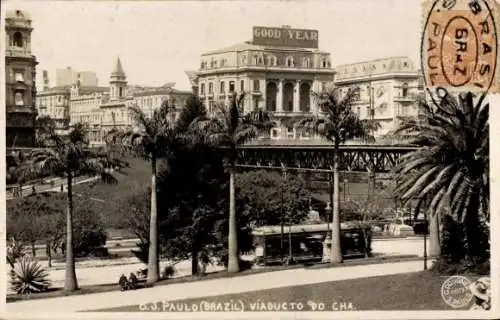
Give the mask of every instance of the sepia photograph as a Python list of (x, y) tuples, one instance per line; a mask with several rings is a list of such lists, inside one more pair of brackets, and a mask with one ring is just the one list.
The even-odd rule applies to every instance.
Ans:
[[(500, 104), (499, 38), (500, 6), (496, 0), (417, 0), (103, 1), (6, 0), (1, 3), (2, 53), (0, 72), (5, 72), (0, 99), (6, 108), (1, 117), (5, 131), (1, 138), (3, 187), (0, 251), (5, 258), (0, 294), (6, 295), (0, 309), (1, 319), (135, 319), (139, 318), (214, 319), (321, 319), (500, 319), (499, 244), (493, 212), (499, 212), (493, 176), (500, 173), (490, 151), (490, 105)], [(493, 137), (500, 135), (493, 124)]]

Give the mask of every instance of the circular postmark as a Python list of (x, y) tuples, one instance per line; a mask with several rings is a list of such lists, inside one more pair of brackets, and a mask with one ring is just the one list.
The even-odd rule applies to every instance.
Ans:
[(498, 58), (498, 38), (495, 14), (498, 10), (494, 0), (433, 0), (424, 8), (425, 16), (425, 21), (421, 43), (421, 61), (424, 80), (428, 87), (443, 87), (464, 89), (474, 91), (496, 91), (500, 89), (496, 85), (496, 77)]
[(452, 276), (445, 280), (441, 287), (441, 295), (445, 303), (454, 308), (459, 308), (467, 306), (472, 300), (473, 296), (472, 292), (469, 288), (472, 282), (464, 276)]

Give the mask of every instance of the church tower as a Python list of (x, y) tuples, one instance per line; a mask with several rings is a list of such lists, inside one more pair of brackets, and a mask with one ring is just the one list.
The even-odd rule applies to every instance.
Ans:
[(118, 56), (115, 65), (110, 77), (110, 100), (120, 100), (124, 98), (126, 94), (126, 89), (127, 85), (126, 76), (123, 70), (121, 62)]
[(6, 11), (5, 25), (6, 39), (5, 65), (6, 77), (6, 147), (32, 147), (35, 142), (35, 126), (36, 110), (35, 106), (36, 94), (36, 66), (38, 63), (35, 56), (31, 52), (31, 34), (33, 30), (31, 26), (31, 19), (28, 13), (20, 10)]

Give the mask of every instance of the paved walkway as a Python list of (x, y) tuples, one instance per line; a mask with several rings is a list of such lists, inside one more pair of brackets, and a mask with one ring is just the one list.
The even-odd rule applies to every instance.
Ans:
[(366, 265), (319, 269), (298, 269), (272, 272), (236, 277), (167, 285), (133, 291), (122, 292), (118, 291), (47, 299), (36, 299), (29, 301), (22, 301), (7, 304), (8, 315), (22, 314), (25, 318), (31, 313), (39, 315), (45, 312), (65, 312), (86, 311), (135, 305), (142, 303), (204, 297), (246, 292), (251, 291), (302, 285), (351, 279), (414, 272), (423, 270), (422, 261), (404, 262)]

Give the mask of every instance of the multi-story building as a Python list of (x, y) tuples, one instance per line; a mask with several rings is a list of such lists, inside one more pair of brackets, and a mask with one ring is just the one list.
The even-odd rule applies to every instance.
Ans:
[(69, 127), (69, 110), (70, 90), (70, 86), (65, 86), (61, 87), (44, 88), (44, 90), (37, 93), (36, 99), (37, 117), (48, 117), (54, 120), (56, 131), (56, 133), (63, 134)]
[(36, 110), (35, 106), (36, 86), (36, 66), (38, 63), (35, 56), (31, 53), (31, 34), (33, 30), (31, 23), (31, 18), (27, 12), (19, 10), (6, 11), (5, 25), (6, 37), (5, 67), (6, 75), (6, 86), (5, 90), (6, 104), (6, 143), (7, 147), (30, 147), (34, 145), (35, 139), (35, 126)]
[(82, 87), (78, 81), (71, 87), (70, 104), (70, 126), (74, 126), (77, 123), (86, 123), (89, 128), (89, 140), (92, 145), (100, 145), (104, 143), (106, 135), (113, 129), (119, 129), (124, 130), (131, 129), (134, 125), (133, 118), (129, 110), (130, 106), (137, 106), (144, 111), (146, 115), (151, 116), (152, 112), (160, 107), (164, 101), (168, 101), (172, 105), (178, 107), (184, 106), (187, 99), (191, 92), (180, 91), (171, 87), (175, 84), (169, 83), (161, 87), (150, 87), (128, 86), (125, 73), (119, 58), (117, 58), (114, 68), (110, 76), (109, 87)]
[(341, 92), (350, 88), (359, 88), (359, 99), (353, 107), (360, 118), (374, 120), (380, 124), (381, 128), (375, 132), (375, 136), (380, 136), (388, 133), (396, 129), (404, 118), (417, 116), (419, 111), (418, 104), (418, 97), (423, 91), (423, 79), (411, 60), (406, 57), (389, 57), (391, 58), (380, 59), (339, 66), (335, 68), (336, 72), (334, 82)]
[(70, 67), (64, 68), (66, 69), (60, 68), (56, 69), (56, 86), (70, 86), (78, 81), (79, 81), (81, 86), (94, 87), (98, 85), (98, 79), (96, 73), (89, 71), (76, 71)]
[(271, 132), (271, 138), (297, 137), (297, 133), (294, 127), (296, 120), (319, 112), (317, 106), (312, 96), (312, 92), (321, 90), (332, 83), (334, 71), (331, 66), (330, 53), (318, 49), (318, 31), (312, 30), (293, 29), (288, 26), (284, 26), (280, 28), (253, 27), (253, 40), (201, 54), (201, 62), (195, 78), (192, 73), (187, 72), (193, 88), (197, 88), (199, 96), (205, 104), (209, 113), (214, 110), (214, 104), (227, 102), (232, 92), (245, 92), (244, 112), (261, 109), (268, 111), (276, 123), (276, 127)]

